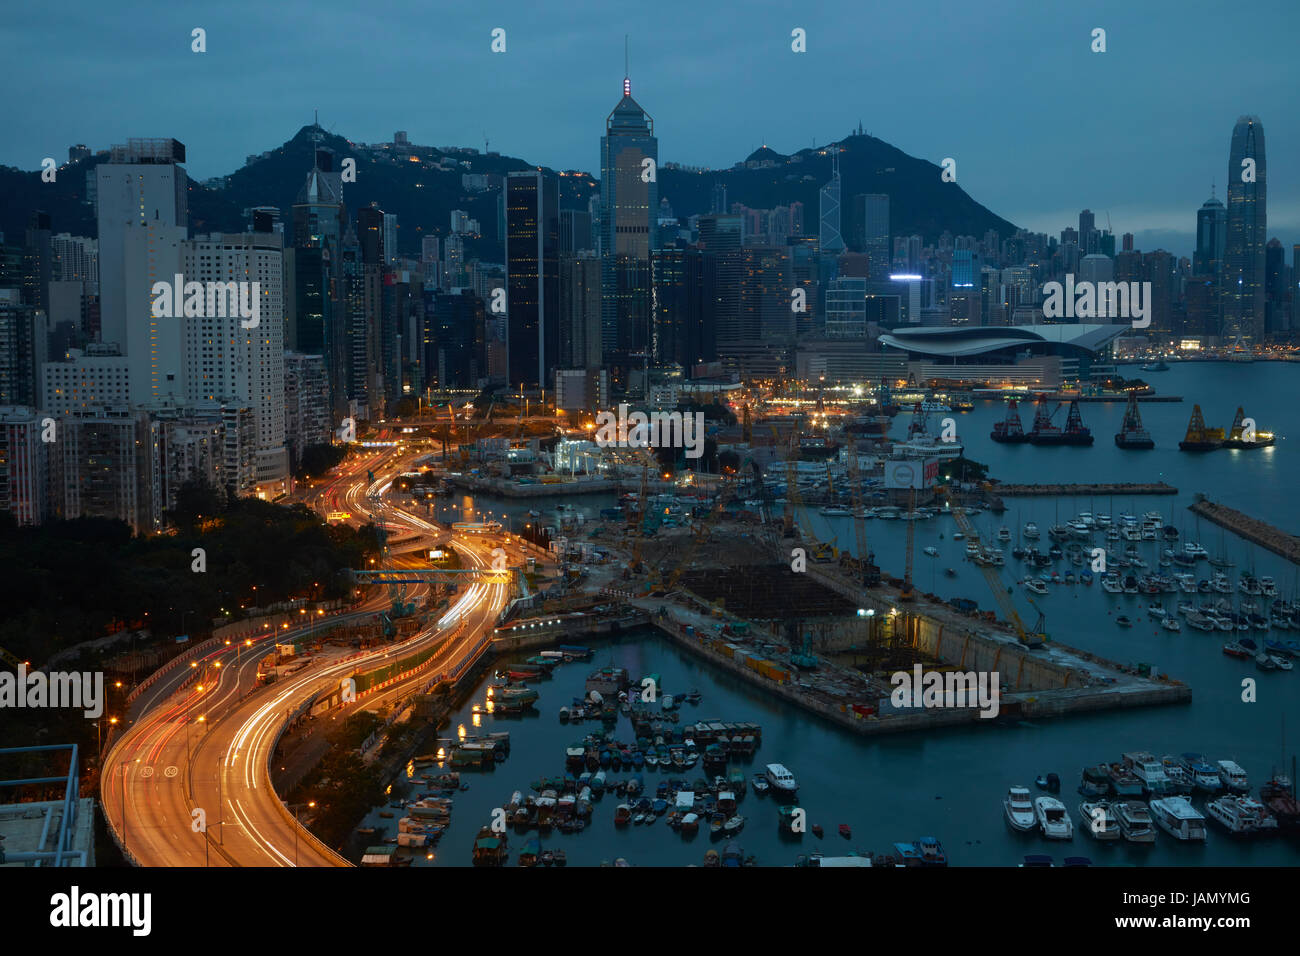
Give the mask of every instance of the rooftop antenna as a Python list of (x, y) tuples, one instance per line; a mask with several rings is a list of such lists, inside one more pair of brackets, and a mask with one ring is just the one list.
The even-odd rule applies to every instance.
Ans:
[(625, 33), (625, 76), (623, 84), (623, 92), (624, 96), (630, 96), (630, 54), (629, 37)]

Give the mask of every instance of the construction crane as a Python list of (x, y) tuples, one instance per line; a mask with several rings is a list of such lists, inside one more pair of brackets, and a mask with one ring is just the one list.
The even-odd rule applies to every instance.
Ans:
[[(984, 577), (1003, 615), (1014, 628), (1021, 643), (1031, 649), (1041, 647), (1048, 639), (1045, 629), (1045, 617), (1041, 611), (1033, 628), (1026, 628), (996, 567), (978, 559), (976, 563)], [(956, 523), (969, 541), (980, 547), (979, 533), (970, 521), (963, 508), (954, 506), (951, 510)], [(942, 487), (935, 490), (947, 500), (947, 489)], [(1030, 605), (1039, 610), (1031, 600)]]
[(697, 522), (691, 542), (682, 558), (663, 584), (663, 590), (667, 592), (673, 589), (701, 546), (708, 539), (713, 520), (723, 515), (739, 484), (739, 473), (752, 462), (748, 458), (737, 473), (737, 477), (723, 487), (716, 500), (715, 506), (710, 508), (709, 512)]
[[(861, 484), (861, 479), (855, 442), (852, 433), (845, 432), (849, 455), (847, 465), (851, 505), (854, 511), (853, 522), (856, 544), (856, 565), (861, 571), (863, 584), (867, 586), (879, 585), (881, 578), (880, 569), (875, 565), (873, 553), (869, 550), (865, 520), (863, 516), (864, 506)], [(846, 560), (842, 558), (843, 563), (850, 563), (852, 559)]]
[(11, 665), (16, 670), (25, 663), (0, 646), (0, 659)]
[(912, 488), (910, 496), (909, 513), (907, 520), (907, 527), (905, 551), (905, 568), (903, 585), (900, 595), (900, 601), (910, 601), (914, 599), (914, 590), (912, 581), (913, 573), (916, 513), (916, 489)]

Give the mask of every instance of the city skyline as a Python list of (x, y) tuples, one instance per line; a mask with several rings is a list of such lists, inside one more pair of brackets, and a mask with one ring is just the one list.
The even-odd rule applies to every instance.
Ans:
[[(834, 142), (856, 124), (907, 153), (934, 162), (956, 158), (959, 185), (981, 204), (1028, 230), (1056, 233), (1085, 207), (1110, 217), (1114, 233), (1134, 232), (1138, 247), (1192, 255), (1196, 211), (1215, 183), (1223, 197), (1223, 145), (1238, 115), (1258, 115), (1268, 127), (1273, 154), (1286, 157), (1300, 147), (1295, 130), (1283, 125), (1288, 106), (1280, 78), (1289, 54), (1285, 28), (1254, 34), (1236, 27), (1227, 12), (1171, 16), (1108, 5), (1066, 18), (1028, 10), (988, 31), (995, 14), (954, 10), (922, 41), (882, 44), (867, 58), (851, 42), (859, 25), (878, 37), (909, 28), (902, 14), (845, 9), (812, 17), (772, 10), (757, 10), (741, 24), (722, 24), (725, 13), (701, 15), (730, 41), (703, 54), (695, 48), (719, 33), (678, 37), (662, 8), (619, 18), (597, 9), (565, 23), (510, 5), (476, 25), (460, 23), (444, 37), (430, 66), (449, 82), (470, 70), (479, 81), (468, 95), (438, 99), (428, 111), (392, 105), (376, 95), (422, 34), (376, 26), (361, 37), (392, 53), (356, 83), (322, 79), (318, 63), (358, 37), (351, 31), (326, 32), (318, 48), (300, 57), (289, 47), (268, 60), (254, 44), (222, 45), (252, 13), (237, 3), (208, 17), (206, 54), (190, 52), (190, 24), (178, 14), (155, 17), (126, 45), (148, 41), (157, 67), (194, 80), (145, 91), (118, 70), (97, 78), (96, 89), (121, 109), (41, 115), (30, 111), (41, 97), (16, 91), (11, 139), (0, 160), (29, 171), (77, 141), (102, 149), (127, 133), (175, 136), (189, 146), (195, 179), (234, 172), (246, 156), (285, 140), (287, 104), (305, 118), (319, 108), (322, 125), (367, 142), (386, 141), (393, 129), (408, 129), (412, 143), (483, 146), (549, 167), (599, 170), (599, 155), (590, 133), (592, 115), (604, 115), (623, 73), (623, 36), (630, 35), (632, 77), (640, 100), (657, 120), (662, 160), (725, 169), (765, 142), (781, 153)], [(1270, 189), (1269, 232), (1288, 248), (1300, 239), (1300, 190), (1282, 178)], [(85, 83), (70, 70), (50, 74), (47, 58), (26, 71), (19, 51), (17, 71), (70, 96)], [(1089, 110), (1086, 103), (1129, 102), (1137, 89), (1144, 100), (1173, 104), (1160, 112), (1160, 136), (1153, 140), (1146, 110)], [(38, 11), (24, 11), (10, 26), (11, 36), (32, 38), (21, 50), (41, 50), (48, 24)], [(1214, 35), (1218, 62), (1244, 64), (1240, 70), (1206, 71), (1171, 51), (1196, 49)], [(258, 37), (290, 36), (295, 7), (257, 13)], [(89, 70), (102, 53), (60, 33), (61, 48)], [(1026, 79), (1012, 87), (989, 63), (1019, 53)], [(1045, 69), (1079, 80), (1078, 94), (1059, 84), (1030, 81)], [(506, 53), (492, 54), (490, 31), (499, 23), (508, 31)], [(790, 29), (807, 30), (808, 53), (791, 52)], [(1092, 28), (1107, 29), (1107, 52), (1090, 52)], [(544, 110), (519, 88), (552, 92)], [(1271, 23), (1296, 18), (1294, 11), (1275, 4)], [(101, 21), (95, 37), (120, 35), (116, 25)], [(278, 89), (272, 110), (255, 90)], [(309, 86), (289, 68), (311, 64)], [(906, 93), (868, 95), (872, 83)], [(215, 68), (223, 76), (219, 86), (205, 79)], [(1007, 119), (988, 123), (990, 106)], [(945, 63), (944, 71), (926, 70), (925, 62)]]

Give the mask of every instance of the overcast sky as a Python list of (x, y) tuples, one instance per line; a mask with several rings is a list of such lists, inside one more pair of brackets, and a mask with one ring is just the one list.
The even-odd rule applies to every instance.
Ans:
[[(1268, 236), (1300, 243), (1300, 188), (1296, 183), (1299, 2), (1291, 1), (1130, 0), (1095, 2), (828, 2), (571, 0), (453, 4), (438, 0), (391, 0), (382, 4), (253, 0), (168, 4), (67, 0), (58, 4), (10, 4), (0, 28), (8, 88), (0, 163), (36, 170), (45, 155), (64, 161), (73, 142), (100, 149), (134, 136), (173, 136), (187, 144), (189, 172), (198, 179), (233, 172), (250, 155), (278, 145), (319, 112), (322, 125), (357, 142), (387, 142), (401, 128), (418, 144), (490, 147), (547, 166), (598, 171), (602, 122), (621, 94), (625, 34), (630, 34), (633, 94), (655, 120), (661, 161), (727, 167), (764, 143), (784, 153), (844, 136), (861, 118), (866, 130), (916, 157), (957, 160), (958, 181), (978, 202), (1019, 225), (1056, 234), (1087, 206), (1118, 235), (1134, 231), (1140, 248), (1191, 254), (1196, 210), (1216, 183), (1223, 198), (1231, 130), (1239, 114), (1258, 114), (1265, 130), (1268, 167)], [(206, 29), (207, 53), (191, 53), (191, 29)], [(1091, 52), (1093, 28), (1106, 29), (1106, 53)], [(506, 30), (506, 53), (491, 52), (492, 29)], [(806, 30), (807, 53), (791, 52), (794, 28)]]

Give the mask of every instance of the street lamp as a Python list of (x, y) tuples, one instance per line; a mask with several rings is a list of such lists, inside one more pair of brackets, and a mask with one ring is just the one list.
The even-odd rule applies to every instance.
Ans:
[(294, 845), (294, 866), (298, 867), (298, 832), (301, 827), (301, 822), (299, 817), (298, 810), (303, 807), (314, 808), (316, 805), (315, 801), (308, 801), (310, 802), (288, 805), (293, 813), (296, 825), (294, 829), (295, 844)]

